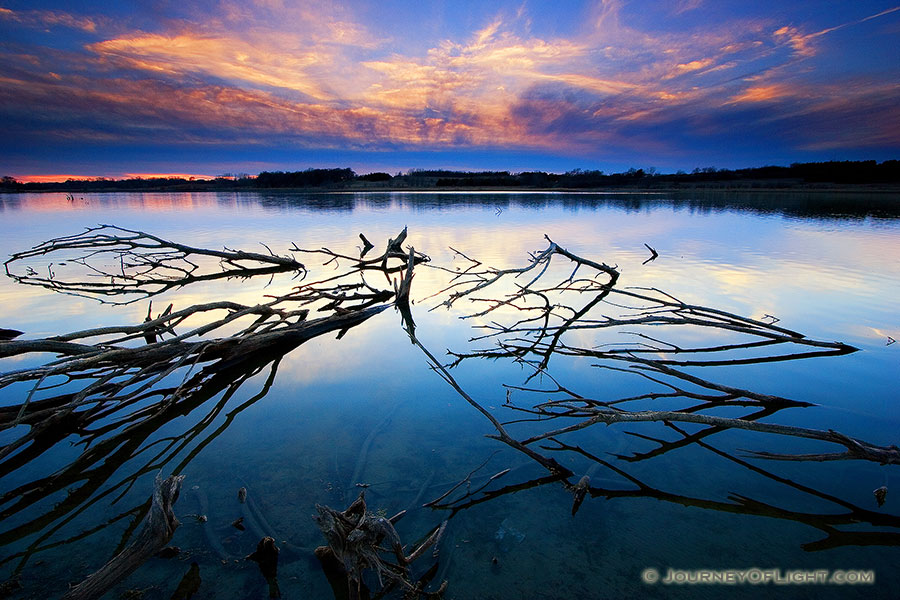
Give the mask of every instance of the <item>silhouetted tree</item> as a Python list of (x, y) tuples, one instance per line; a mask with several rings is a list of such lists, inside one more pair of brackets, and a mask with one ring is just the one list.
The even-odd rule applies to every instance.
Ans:
[(5, 189), (17, 189), (22, 186), (21, 182), (10, 176), (3, 176), (0, 180), (0, 188)]
[(358, 179), (364, 181), (375, 182), (390, 181), (393, 177), (389, 174), (384, 172), (374, 172), (365, 175), (359, 176)]

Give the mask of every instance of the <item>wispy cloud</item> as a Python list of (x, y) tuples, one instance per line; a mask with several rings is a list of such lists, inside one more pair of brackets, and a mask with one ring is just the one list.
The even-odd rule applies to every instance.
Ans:
[[(580, 29), (567, 35), (537, 34), (526, 2), (512, 10), (486, 16), (466, 34), (452, 39), (419, 39), (419, 51), (399, 51), (391, 41), (396, 32), (374, 30), (349, 9), (316, 0), (297, 4), (273, 0), (247, 2), (219, 2), (192, 16), (184, 12), (144, 29), (58, 11), (0, 9), (0, 21), (22, 27), (62, 27), (91, 33), (94, 41), (68, 50), (10, 45), (2, 58), (9, 68), (0, 77), (0, 109), (23, 130), (40, 130), (45, 137), (78, 135), (97, 140), (167, 139), (183, 143), (271, 143), (275, 139), (298, 145), (364, 148), (441, 148), (480, 147), (539, 148), (570, 153), (632, 151), (676, 152), (680, 138), (723, 138), (740, 118), (744, 127), (765, 129), (776, 119), (784, 126), (779, 143), (801, 148), (898, 144), (897, 136), (864, 124), (864, 107), (889, 124), (897, 121), (898, 109), (889, 103), (883, 76), (860, 73), (837, 80), (819, 58), (832, 32), (898, 16), (899, 6), (823, 28), (801, 20), (779, 21), (763, 14), (715, 21), (701, 18), (707, 5), (698, 0), (681, 0), (670, 9), (683, 23), (679, 29), (635, 25), (635, 5), (616, 0), (602, 0), (583, 9)], [(838, 117), (861, 126), (840, 131), (827, 120)], [(805, 119), (818, 128), (795, 127)]]
[(240, 84), (280, 87), (299, 92), (319, 100), (331, 99), (333, 95), (326, 90), (326, 86), (308, 73), (315, 67), (322, 68), (329, 58), (314, 51), (281, 51), (266, 44), (255, 44), (233, 37), (196, 36), (189, 33), (172, 35), (144, 34), (127, 38), (119, 38), (88, 45), (89, 49), (119, 65), (158, 74), (177, 76), (200, 74)]
[(703, 4), (703, 0), (678, 0), (674, 3), (673, 14), (679, 15), (688, 12), (699, 9)]
[(769, 85), (756, 85), (745, 88), (729, 100), (730, 103), (738, 103), (749, 102), (753, 103), (773, 101), (787, 97), (796, 95), (796, 90), (785, 84), (771, 84)]
[(94, 18), (76, 16), (63, 11), (39, 10), (16, 11), (6, 8), (0, 7), (0, 20), (6, 20), (16, 22), (24, 26), (39, 28), (65, 27), (93, 33), (98, 30), (98, 19)]
[(775, 31), (775, 36), (783, 40), (792, 47), (800, 57), (811, 57), (816, 55), (817, 51), (816, 43), (817, 39), (830, 33), (867, 22), (900, 11), (900, 5), (868, 16), (861, 19), (846, 22), (817, 31), (805, 34), (802, 28), (786, 25)]

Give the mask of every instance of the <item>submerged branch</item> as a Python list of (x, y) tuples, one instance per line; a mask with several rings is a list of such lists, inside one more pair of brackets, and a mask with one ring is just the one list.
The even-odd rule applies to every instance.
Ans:
[[(803, 438), (843, 446), (843, 453), (791, 455), (765, 451), (747, 452), (752, 458), (786, 460), (866, 460), (888, 465), (900, 463), (900, 447), (877, 445), (836, 432), (759, 421), (787, 408), (813, 406), (808, 402), (716, 383), (692, 367), (739, 366), (838, 356), (857, 351), (847, 344), (812, 339), (784, 327), (707, 306), (687, 303), (657, 288), (618, 288), (619, 276), (615, 268), (568, 253), (548, 239), (548, 249), (531, 255), (523, 268), (494, 269), (454, 249), (455, 256), (468, 262), (464, 270), (435, 267), (453, 275), (448, 285), (439, 292), (440, 306), (451, 307), (463, 298), (487, 307), (460, 317), (467, 320), (490, 316), (491, 322), (476, 326), (485, 333), (470, 341), (494, 340), (495, 347), (450, 353), (454, 361), (443, 366), (418, 338), (413, 339), (437, 374), (488, 420), (495, 432), (489, 436), (524, 454), (549, 471), (550, 476), (491, 490), (487, 484), (447, 500), (472, 478), (470, 474), (432, 503), (432, 507), (458, 511), (500, 496), (557, 481), (574, 496), (571, 512), (574, 516), (586, 496), (627, 497), (645, 496), (711, 509), (792, 519), (812, 524), (829, 532), (827, 540), (809, 545), (808, 550), (854, 543), (897, 543), (897, 534), (856, 534), (836, 530), (833, 526), (853, 522), (821, 515), (801, 515), (773, 507), (761, 507), (744, 500), (720, 502), (682, 497), (653, 488), (612, 464), (557, 438), (600, 424), (659, 422), (674, 428), (674, 422), (693, 423), (706, 427), (673, 443), (642, 434), (625, 432), (660, 445), (655, 451), (619, 459), (644, 460), (693, 444), (711, 449), (702, 439), (732, 429), (792, 438)], [(449, 370), (470, 359), (508, 360), (526, 369), (526, 384), (507, 384), (504, 408), (524, 413), (530, 418), (502, 422), (458, 383)], [(559, 383), (548, 370), (551, 357), (573, 361), (589, 358), (593, 365), (613, 372), (633, 374), (659, 388), (647, 390), (629, 388), (628, 395), (608, 397), (579, 393)], [(596, 462), (594, 468), (575, 482), (569, 478), (574, 474), (541, 450), (576, 452)], [(605, 490), (591, 486), (590, 471), (605, 466), (638, 489)], [(672, 332), (676, 327), (689, 328), (711, 342), (688, 345), (645, 333), (650, 326)], [(707, 414), (708, 409), (734, 406), (759, 408), (740, 419)], [(600, 335), (623, 328), (632, 341), (612, 344)], [(873, 524), (900, 526), (900, 522), (853, 509)], [(567, 419), (570, 424), (534, 432), (534, 424)], [(513, 402), (513, 391), (542, 398), (536, 402)], [(529, 422), (530, 436), (515, 435), (514, 425)], [(773, 479), (821, 497), (820, 493), (772, 475)], [(546, 388), (527, 384), (533, 378), (547, 378), (553, 383)], [(527, 284), (503, 285), (527, 273), (530, 278)], [(665, 410), (654, 410), (648, 403), (666, 401)], [(681, 409), (670, 408), (681, 399), (691, 403)], [(568, 260), (568, 267), (552, 264), (553, 258)], [(597, 314), (612, 307), (620, 314)], [(500, 315), (516, 315), (506, 324)], [(737, 464), (762, 471), (735, 458)], [(558, 446), (539, 445), (544, 440)]]
[(152, 503), (146, 523), (135, 541), (100, 569), (72, 588), (64, 595), (63, 600), (93, 600), (99, 598), (140, 566), (148, 559), (159, 552), (169, 541), (180, 523), (174, 514), (173, 505), (177, 501), (183, 477), (174, 475), (162, 480), (157, 476), (152, 497)]
[[(0, 478), (22, 468), (70, 436), (77, 436), (75, 444), (83, 447), (81, 454), (49, 475), (34, 478), (0, 494), (0, 522), (64, 491), (66, 496), (45, 512), (24, 520), (8, 520), (12, 527), (0, 533), (0, 546), (40, 534), (21, 556), (20, 570), (32, 555), (49, 547), (45, 540), (102, 498), (122, 498), (140, 476), (163, 467), (178, 456), (184, 456), (175, 473), (228, 426), (241, 410), (263, 397), (271, 386), (281, 357), (313, 338), (335, 331), (339, 337), (388, 308), (395, 292), (359, 281), (338, 290), (333, 285), (307, 285), (283, 295), (272, 295), (258, 305), (221, 300), (174, 310), (171, 305), (154, 319), (151, 307), (144, 322), (85, 329), (40, 339), (0, 339), (0, 357), (32, 357), (54, 353), (45, 363), (0, 373), (0, 389), (24, 390), (19, 404), (0, 407), (0, 430), (9, 432), (0, 448)], [(226, 415), (225, 423), (210, 433), (209, 429), (240, 388), (271, 364), (271, 373), (260, 392)], [(153, 440), (159, 429), (215, 399), (214, 405), (184, 432)], [(74, 246), (97, 242), (74, 236), (41, 249), (49, 253), (66, 244)], [(127, 462), (142, 461), (120, 481), (110, 480)], [(243, 253), (222, 258), (233, 272), (233, 260), (257, 257)], [(361, 279), (361, 270), (352, 267), (346, 277), (356, 274)], [(308, 318), (312, 309), (322, 317)], [(181, 279), (182, 285), (196, 280)]]

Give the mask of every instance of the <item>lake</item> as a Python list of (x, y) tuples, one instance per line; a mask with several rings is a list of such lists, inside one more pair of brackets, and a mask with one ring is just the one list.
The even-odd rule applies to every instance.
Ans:
[[(220, 300), (252, 306), (304, 289), (337, 292), (327, 280), (349, 272), (342, 294), (392, 289), (402, 273), (353, 272), (365, 234), (376, 256), (406, 227), (405, 243), (429, 258), (414, 269), (410, 298), (415, 330), (392, 305), (355, 325), (337, 329), (245, 365), (239, 353), (194, 388), (186, 382), (214, 357), (202, 354), (148, 380), (121, 385), (132, 398), (126, 408), (99, 405), (89, 424), (9, 450), (30, 428), (15, 422), (20, 405), (75, 393), (114, 370), (111, 365), (80, 377), (18, 381), (0, 389), (0, 408), (7, 407), (0, 442), (7, 450), (0, 461), (0, 577), (10, 598), (57, 597), (111, 560), (141, 528), (156, 475), (185, 475), (174, 511), (181, 522), (170, 543), (181, 551), (174, 558), (151, 558), (104, 597), (169, 599), (195, 562), (202, 580), (192, 598), (266, 598), (270, 587), (250, 555), (263, 533), (281, 545), (276, 580), (284, 598), (332, 598), (332, 590), (312, 550), (326, 541), (312, 517), (318, 504), (343, 511), (363, 489), (369, 512), (388, 517), (406, 509), (396, 528), (408, 551), (447, 519), (440, 541), (410, 568), (413, 581), (437, 561), (432, 590), (447, 580), (446, 598), (607, 598), (894, 597), (900, 593), (900, 481), (895, 469), (870, 460), (769, 460), (753, 451), (784, 455), (842, 453), (841, 443), (685, 421), (599, 422), (526, 445), (543, 460), (553, 459), (568, 476), (555, 477), (539, 459), (500, 439), (491, 414), (518, 442), (610, 412), (667, 410), (837, 432), (881, 447), (900, 442), (898, 402), (900, 262), (900, 199), (897, 195), (801, 193), (333, 193), (0, 194), (0, 239), (4, 256), (105, 223), (195, 247), (294, 256), (307, 270), (200, 280), (153, 295), (89, 297), (58, 292), (68, 279), (115, 283), (127, 261), (98, 255), (90, 271), (58, 253), (11, 262), (0, 284), (0, 327), (21, 330), (20, 340), (36, 340), (82, 329), (141, 324), (152, 300), (152, 316)], [(47, 351), (2, 358), (3, 373), (36, 368), (56, 358)], [(699, 570), (752, 578), (736, 585), (683, 583)], [(875, 582), (783, 583), (792, 574), (831, 577), (844, 571)], [(525, 268), (533, 258), (533, 270), (474, 289), (503, 270)], [(306, 320), (336, 314), (320, 296)], [(663, 578), (672, 568), (679, 583), (655, 582), (651, 568)], [(199, 268), (217, 272), (218, 260), (200, 259)], [(423, 508), (467, 479), (435, 508)], [(583, 475), (588, 492), (575, 503)], [(276, 306), (302, 308), (296, 297)], [(887, 487), (882, 506), (872, 492)], [(117, 372), (111, 385), (134, 373)], [(239, 331), (230, 323), (219, 337)], [(231, 525), (243, 516), (245, 531)]]

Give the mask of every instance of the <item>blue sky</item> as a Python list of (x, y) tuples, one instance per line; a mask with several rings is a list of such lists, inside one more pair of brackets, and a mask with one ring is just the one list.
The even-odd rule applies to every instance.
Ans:
[(664, 172), (708, 166), (731, 168), (802, 161), (900, 158), (900, 5), (876, 1), (813, 1), (644, 0), (476, 2), (472, 0), (351, 2), (266, 0), (178, 2), (6, 2), (0, 5), (0, 122), (6, 135), (0, 151), (0, 172), (28, 180), (40, 176), (109, 176), (174, 173), (200, 175), (346, 165), (360, 172), (432, 168), (540, 170), (656, 168)]

